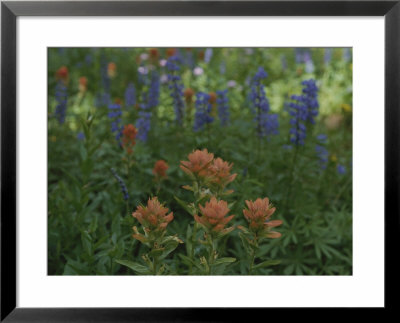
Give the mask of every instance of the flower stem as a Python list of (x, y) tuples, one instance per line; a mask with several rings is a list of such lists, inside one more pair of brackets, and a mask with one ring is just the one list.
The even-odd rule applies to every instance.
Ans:
[(192, 261), (190, 264), (189, 271), (189, 275), (192, 274), (192, 269), (193, 265), (192, 262), (194, 262), (194, 252), (196, 239), (197, 231), (197, 223), (195, 220), (193, 228), (192, 239), (191, 238), (192, 245), (191, 249), (190, 258)]
[(294, 176), (294, 172), (296, 164), (298, 153), (298, 147), (296, 144), (295, 149), (295, 151), (291, 167), (289, 178), (290, 178), (286, 196), (283, 206), (284, 213), (288, 212), (287, 211), (287, 208), (291, 193), (291, 189), (293, 185)]

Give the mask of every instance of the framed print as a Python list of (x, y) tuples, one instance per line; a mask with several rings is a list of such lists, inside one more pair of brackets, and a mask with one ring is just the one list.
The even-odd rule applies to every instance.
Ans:
[(398, 283), (391, 264), (398, 236), (398, 194), (399, 24), (400, 4), (396, 1), (209, 1), (37, 2), (2, 1), (2, 87), (1, 130), (2, 145), (1, 248), (1, 319), (5, 321), (164, 321), (233, 320), (238, 310), (264, 315), (269, 307), (277, 314), (287, 308), (366, 308), (391, 309), (394, 305), (389, 291)]

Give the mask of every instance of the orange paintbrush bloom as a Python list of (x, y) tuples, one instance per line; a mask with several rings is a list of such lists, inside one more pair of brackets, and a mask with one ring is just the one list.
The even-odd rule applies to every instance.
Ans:
[(209, 167), (214, 157), (213, 153), (209, 153), (207, 149), (197, 150), (188, 155), (189, 161), (181, 161), (180, 168), (187, 174), (201, 177), (205, 177), (209, 175)]
[(156, 48), (151, 48), (149, 51), (149, 55), (151, 60), (154, 62), (158, 59), (159, 55), (159, 50)]
[(122, 141), (122, 145), (126, 150), (128, 154), (131, 154), (133, 151), (133, 145), (134, 147), (136, 143), (135, 139), (138, 132), (138, 130), (131, 124), (127, 124), (129, 125), (125, 125), (123, 131), (122, 130), (123, 136)]
[[(133, 212), (132, 216), (137, 219), (142, 226), (143, 226), (146, 233), (161, 233), (165, 231), (167, 226), (173, 219), (173, 212), (168, 213), (169, 209), (165, 207), (159, 202), (157, 197), (152, 197), (154, 198), (149, 199), (146, 206), (139, 206), (135, 212)], [(141, 238), (137, 232), (133, 237), (139, 240), (143, 241), (143, 235)], [(135, 233), (138, 231), (134, 229)]]
[(108, 69), (107, 71), (108, 75), (110, 78), (114, 78), (116, 75), (116, 68), (117, 68), (115, 63), (114, 62), (110, 62), (108, 65)]
[(217, 97), (216, 93), (214, 92), (210, 92), (209, 95), (209, 103), (212, 104), (216, 103)]
[(265, 236), (269, 238), (279, 238), (282, 234), (278, 232), (270, 231), (271, 228), (276, 227), (282, 224), (282, 220), (270, 220), (270, 218), (276, 209), (269, 203), (269, 199), (267, 197), (263, 199), (259, 198), (254, 201), (245, 201), (248, 209), (244, 209), (243, 213), (246, 219), (249, 223), (249, 229), (256, 233), (265, 233)]
[(59, 80), (64, 81), (62, 82), (67, 83), (69, 74), (68, 68), (65, 66), (61, 66), (56, 72), (56, 78)]
[(166, 50), (166, 54), (168, 58), (175, 55), (176, 53), (176, 49), (174, 48), (169, 48)]
[[(220, 200), (219, 201), (213, 196), (210, 201), (205, 203), (204, 207), (200, 205), (199, 206), (200, 211), (203, 216), (194, 215), (195, 221), (201, 224), (206, 228), (211, 231), (218, 232), (222, 231), (227, 223), (234, 217), (234, 215), (226, 216), (230, 210), (229, 209), (226, 201)], [(229, 230), (228, 228), (224, 230)]]
[(228, 162), (224, 161), (220, 158), (215, 158), (209, 168), (209, 171), (212, 176), (211, 182), (216, 184), (222, 187), (224, 187), (231, 182), (236, 178), (237, 174), (230, 174), (231, 169), (233, 165), (232, 162), (230, 165)]
[(187, 103), (188, 104), (192, 102), (192, 99), (195, 93), (194, 92), (191, 88), (187, 88), (184, 90), (184, 94), (185, 100)]
[(79, 91), (81, 92), (85, 92), (87, 89), (87, 85), (88, 81), (86, 77), (84, 76), (83, 76), (79, 78)]
[(202, 50), (198, 52), (198, 56), (199, 60), (204, 60), (204, 58), (205, 54), (203, 50)]
[(166, 177), (166, 172), (169, 167), (167, 163), (163, 160), (158, 160), (155, 164), (153, 170), (153, 174), (155, 175), (157, 179), (161, 179)]

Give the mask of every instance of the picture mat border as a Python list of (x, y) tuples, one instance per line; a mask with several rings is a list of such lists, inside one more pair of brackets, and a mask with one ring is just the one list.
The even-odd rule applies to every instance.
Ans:
[[(23, 307), (38, 307), (43, 302), (49, 306), (103, 306), (108, 300), (99, 296), (96, 290), (99, 285), (114, 296), (111, 304), (122, 306), (148, 306), (148, 299), (152, 298), (152, 305), (159, 306), (261, 306), (268, 303), (272, 306), (282, 306), (282, 300), (288, 306), (306, 306), (312, 304), (319, 306), (353, 304), (373, 304), (383, 292), (377, 285), (380, 276), (383, 287), (383, 232), (383, 224), (372, 227), (374, 212), (379, 213), (383, 219), (383, 45), (383, 18), (302, 18), (246, 18), (222, 17), (224, 25), (233, 33), (221, 41), (222, 32), (210, 41), (210, 36), (221, 22), (220, 18), (190, 18), (173, 17), (160, 19), (156, 17), (126, 18), (89, 18), (91, 28), (97, 31), (92, 40), (88, 40), (92, 35), (91, 31), (83, 32), (88, 18), (35, 18), (25, 17), (18, 21), (20, 52), (27, 55), (21, 55), (18, 65), (20, 73), (18, 92), (24, 93), (19, 102), (19, 128), (30, 134), (24, 141), (22, 137), (18, 140), (21, 179), (29, 178), (29, 182), (25, 181), (19, 183), (21, 200), (19, 214), (19, 232), (25, 239), (20, 241), (19, 254), (20, 299), (19, 304)], [(255, 47), (272, 46), (277, 47), (294, 42), (299, 46), (318, 44), (355, 45), (353, 68), (356, 77), (354, 87), (354, 110), (355, 130), (354, 165), (360, 165), (360, 155), (368, 158), (369, 149), (362, 143), (367, 139), (378, 150), (374, 160), (382, 171), (370, 173), (370, 177), (377, 189), (374, 206), (360, 210), (361, 190), (356, 189), (369, 184), (355, 180), (354, 208), (355, 246), (353, 276), (306, 276), (300, 277), (276, 276), (191, 277), (175, 276), (152, 277), (148, 276), (80, 276), (55, 276), (45, 277), (47, 260), (42, 258), (42, 253), (36, 254), (35, 250), (47, 248), (45, 217), (30, 217), (31, 205), (36, 202), (35, 213), (47, 215), (47, 201), (39, 200), (31, 192), (36, 189), (36, 194), (46, 196), (47, 190), (47, 163), (46, 155), (37, 143), (47, 142), (47, 110), (40, 114), (30, 106), (42, 106), (47, 104), (46, 88), (41, 85), (47, 85), (47, 45), (56, 46), (73, 43), (77, 46), (91, 44), (108, 44), (112, 47), (135, 44), (139, 47), (170, 44), (170, 39), (159, 33), (161, 23), (168, 34), (182, 33), (181, 40), (175, 40), (174, 46), (184, 46), (189, 35), (196, 39), (193, 45), (208, 43), (208, 45), (238, 43), (245, 47), (252, 43)], [(254, 291), (251, 304), (235, 297), (235, 289), (249, 295), (255, 284), (267, 286), (276, 292), (263, 296), (263, 290)], [(282, 31), (264, 41), (258, 33), (250, 34), (252, 30), (270, 30), (275, 27), (279, 30), (287, 26), (288, 31)], [(372, 115), (374, 107), (382, 107), (381, 114), (377, 113), (360, 125), (360, 105)], [(369, 266), (364, 259), (368, 257), (360, 246), (360, 241), (367, 245), (368, 250), (374, 252), (377, 261)], [(366, 293), (354, 294), (361, 286), (355, 282), (369, 280), (369, 288), (373, 297)], [(115, 34), (120, 30), (136, 30), (141, 28), (147, 31), (142, 35), (134, 35), (127, 41), (127, 33)], [(315, 32), (296, 42), (297, 37), (316, 25), (321, 26), (322, 33)], [(222, 292), (206, 296), (202, 291), (202, 286), (210, 286)], [(367, 170), (357, 167), (354, 171), (355, 179), (364, 178)], [(368, 241), (366, 225), (375, 230), (375, 242)], [(50, 26), (55, 31), (38, 40), (33, 35), (43, 35)], [(366, 126), (375, 121), (376, 133), (368, 133)], [(360, 93), (376, 91), (374, 97), (361, 97)], [(133, 288), (141, 290), (141, 295), (128, 296)], [(185, 294), (185, 286), (192, 286), (186, 297), (180, 299), (179, 295)], [(49, 296), (55, 294), (57, 289), (63, 290), (63, 294), (56, 298)], [(45, 292), (40, 299), (35, 292), (40, 287)], [(367, 69), (370, 60), (382, 63)], [(339, 298), (337, 294), (347, 287), (347, 294)], [(360, 224), (360, 216), (364, 212), (363, 218), (371, 220)], [(206, 24), (200, 32), (194, 30), (197, 26)], [(77, 288), (82, 290), (77, 296), (72, 294)], [(365, 32), (365, 36), (354, 39), (360, 32)], [(304, 297), (290, 290), (300, 291)], [(29, 165), (21, 162), (29, 159)], [(186, 31), (180, 31), (183, 24)], [(292, 32), (293, 24), (297, 30)], [(375, 274), (374, 280), (368, 279)], [(101, 40), (95, 38), (101, 34)], [(362, 55), (368, 49), (368, 55)], [(32, 174), (32, 165), (36, 172)], [(325, 290), (327, 295), (321, 298)], [(36, 87), (31, 86), (36, 81)]]

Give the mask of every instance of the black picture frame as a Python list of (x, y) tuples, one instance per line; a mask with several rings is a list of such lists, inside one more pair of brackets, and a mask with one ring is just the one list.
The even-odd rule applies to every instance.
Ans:
[[(385, 22), (385, 187), (385, 311), (396, 309), (396, 297), (394, 293), (399, 282), (397, 266), (393, 264), (398, 255), (400, 218), (399, 207), (400, 151), (399, 147), (400, 73), (400, 0), (392, 1), (379, 1), (150, 1), (58, 2), (19, 2), (5, 1), (1, 3), (1, 240), (1, 322), (85, 322), (89, 321), (106, 322), (212, 321), (236, 321), (244, 311), (252, 311), (250, 318), (254, 315), (265, 317), (267, 309), (240, 309), (220, 308), (216, 309), (152, 308), (61, 308), (16, 308), (16, 209), (16, 161), (16, 112), (16, 19), (20, 16), (384, 16)], [(280, 316), (289, 309), (275, 309), (268, 312), (268, 319)], [(374, 193), (371, 187), (371, 195), (365, 199), (372, 204)], [(376, 309), (376, 315), (381, 315), (382, 309)], [(336, 315), (333, 311), (329, 310), (330, 315)]]

